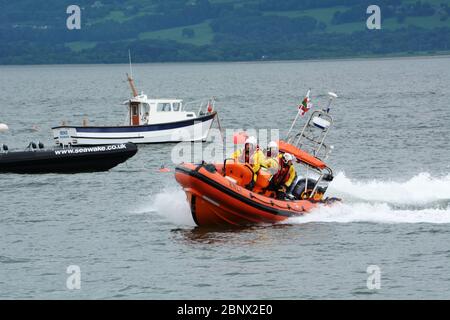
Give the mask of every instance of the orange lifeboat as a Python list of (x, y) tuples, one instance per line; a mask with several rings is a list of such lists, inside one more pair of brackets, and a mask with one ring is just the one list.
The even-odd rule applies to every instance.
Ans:
[(205, 164), (196, 165), (188, 163), (176, 167), (175, 177), (186, 193), (193, 219), (198, 226), (244, 226), (268, 223), (272, 224), (283, 221), (290, 217), (304, 215), (324, 201), (311, 199), (305, 200), (277, 200), (272, 195), (262, 192), (268, 184), (268, 177), (264, 173), (259, 175), (255, 188), (252, 192), (244, 187), (253, 179), (253, 172), (249, 164), (229, 163), (225, 162), (224, 164)]
[[(270, 173), (260, 169), (256, 181), (253, 186), (254, 173), (252, 167), (248, 164), (225, 160), (224, 164), (210, 164), (204, 163), (197, 165), (189, 163), (176, 166), (175, 177), (186, 193), (194, 221), (198, 226), (245, 226), (259, 224), (280, 222), (294, 216), (305, 215), (320, 204), (327, 204), (340, 200), (335, 198), (322, 200), (328, 186), (333, 177), (332, 171), (321, 159), (327, 159), (333, 146), (327, 146), (324, 142), (333, 123), (333, 119), (329, 113), (331, 102), (338, 96), (334, 93), (328, 93), (330, 99), (326, 109), (314, 111), (301, 130), (296, 133), (295, 126), (300, 110), (289, 130), (286, 140), (278, 141), (279, 152), (292, 154), (297, 162), (306, 167), (306, 177), (297, 177), (285, 199), (278, 199), (269, 186), (271, 177)], [(245, 133), (239, 133), (234, 140), (235, 144), (244, 140)], [(314, 178), (309, 177), (308, 173), (314, 173)], [(308, 101), (310, 90), (305, 97)]]

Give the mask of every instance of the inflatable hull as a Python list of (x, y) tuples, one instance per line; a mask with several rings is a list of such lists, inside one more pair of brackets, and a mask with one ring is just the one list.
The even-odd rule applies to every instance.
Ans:
[(74, 173), (85, 172), (106, 171), (129, 159), (137, 153), (137, 145), (130, 143), (123, 144), (80, 148), (76, 147), (72, 148), (44, 150), (19, 151), (3, 153), (0, 154), (0, 173), (19, 173), (24, 174), (47, 173)]
[(184, 164), (176, 168), (175, 178), (186, 193), (193, 219), (198, 226), (215, 227), (234, 227), (247, 226), (261, 224), (271, 224), (280, 222), (294, 216), (299, 216), (307, 213), (317, 206), (317, 202), (306, 200), (297, 200), (293, 201), (285, 200), (277, 200), (248, 190), (229, 180), (223, 175), (221, 166)]

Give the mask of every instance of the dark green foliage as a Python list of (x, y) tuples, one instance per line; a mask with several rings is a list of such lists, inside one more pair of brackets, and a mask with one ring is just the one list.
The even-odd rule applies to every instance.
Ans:
[(182, 36), (188, 38), (194, 38), (195, 34), (195, 31), (193, 29), (189, 28), (183, 28), (182, 32)]
[[(0, 0), (0, 64), (65, 63), (112, 63), (127, 62), (128, 47), (132, 50), (133, 60), (137, 62), (170, 61), (232, 61), (270, 59), (299, 59), (401, 54), (423, 52), (450, 51), (450, 27), (428, 29), (409, 26), (405, 17), (429, 17), (439, 21), (447, 21), (450, 14), (450, 6), (444, 2), (440, 4), (430, 3), (426, 0), (414, 2), (399, 0), (380, 0), (376, 2), (381, 8), (383, 20), (388, 18), (400, 24), (398, 29), (367, 30), (355, 32), (338, 33), (332, 28), (350, 23), (360, 23), (363, 27), (367, 18), (366, 8), (374, 1), (363, 0), (251, 0), (212, 2), (205, 0), (79, 0), (75, 1), (63, 0), (18, 0), (14, 1)], [(74, 2), (82, 8), (82, 29), (69, 31), (66, 27), (66, 7)], [(139, 35), (144, 32), (173, 29), (173, 33), (181, 36), (184, 43), (168, 40), (139, 40)], [(209, 25), (213, 33), (204, 46), (189, 44), (191, 39), (201, 39), (200, 30), (194, 28), (198, 24)], [(330, 7), (332, 19), (327, 23), (311, 14), (302, 14), (303, 10), (319, 10)], [(71, 50), (66, 43), (87, 44), (78, 50)]]

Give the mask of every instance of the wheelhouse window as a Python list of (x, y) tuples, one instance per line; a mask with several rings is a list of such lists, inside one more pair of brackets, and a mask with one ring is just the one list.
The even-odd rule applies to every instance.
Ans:
[(181, 103), (177, 102), (178, 103), (173, 103), (173, 111), (180, 111), (181, 109)]
[(170, 112), (171, 110), (171, 104), (169, 103), (158, 103), (157, 107), (157, 111), (160, 112)]
[(143, 106), (144, 113), (149, 114), (150, 112), (150, 105), (148, 103), (144, 103)]
[(137, 116), (139, 112), (139, 104), (137, 103), (132, 103), (131, 106), (131, 112), (133, 116)]
[(143, 121), (146, 122), (148, 121), (150, 112), (150, 105), (146, 103), (144, 103), (143, 106)]

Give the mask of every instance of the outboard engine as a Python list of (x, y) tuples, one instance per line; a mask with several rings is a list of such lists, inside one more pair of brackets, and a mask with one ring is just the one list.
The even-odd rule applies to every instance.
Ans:
[(44, 149), (44, 144), (43, 143), (39, 141), (38, 144), (38, 148), (40, 149)]
[(8, 152), (9, 149), (7, 145), (3, 144), (1, 146), (1, 150), (0, 151), (2, 152), (6, 152), (4, 153)]
[[(315, 187), (316, 189), (315, 193), (313, 197), (314, 200), (321, 200), (327, 190), (329, 183), (333, 180), (333, 176), (330, 174), (325, 174), (322, 178), (319, 183), (314, 179), (311, 178), (307, 179), (303, 178), (299, 180), (293, 189), (292, 194), (295, 198), (300, 200), (303, 199), (307, 199), (311, 197), (311, 194)], [(317, 184), (317, 188), (316, 187)]]
[(303, 179), (299, 179), (297, 183), (293, 189), (292, 194), (296, 199), (308, 199), (317, 183), (317, 180), (313, 179), (309, 179), (301, 178)]

